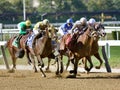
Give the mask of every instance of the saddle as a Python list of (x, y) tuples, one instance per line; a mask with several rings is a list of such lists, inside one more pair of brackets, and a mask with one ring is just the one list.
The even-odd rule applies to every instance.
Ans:
[(20, 48), (20, 40), (22, 37), (22, 35), (18, 35), (20, 36), (15, 36), (13, 41), (12, 44), (14, 46), (18, 48)]

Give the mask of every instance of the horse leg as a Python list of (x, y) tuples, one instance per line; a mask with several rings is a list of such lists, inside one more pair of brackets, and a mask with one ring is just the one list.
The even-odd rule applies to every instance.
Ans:
[(63, 60), (62, 61), (63, 56), (61, 54), (60, 61), (61, 68), (60, 69), (60, 73), (62, 73), (64, 69)]
[(13, 49), (14, 48), (8, 48), (8, 49), (10, 53), (13, 65), (12, 70), (16, 69), (16, 59), (18, 58), (15, 57), (15, 53)]
[(56, 75), (60, 74), (59, 73), (59, 62), (58, 57), (60, 56), (56, 56), (55, 59), (55, 60), (57, 63), (57, 68)]
[(68, 59), (68, 61), (66, 65), (66, 70), (67, 70), (70, 63), (71, 62), (74, 66), (74, 57), (72, 60), (69, 56)]
[(13, 55), (12, 57), (12, 61), (13, 65), (12, 70), (16, 69), (16, 59)]
[[(36, 68), (34, 55), (30, 54), (32, 62), (31, 60), (31, 62), (33, 65), (34, 72), (37, 72), (37, 68)], [(29, 58), (30, 58), (30, 57), (29, 56)]]
[(76, 78), (77, 73), (78, 65), (79, 60), (77, 59), (75, 59), (74, 64), (74, 70), (71, 70), (70, 73), (73, 73), (73, 77)]
[(57, 61), (56, 60), (51, 64), (54, 65), (55, 65)]
[(70, 63), (70, 58), (68, 56), (68, 61), (66, 65), (66, 72)]
[[(86, 66), (85, 71), (86, 69), (88, 73), (93, 67), (93, 64), (90, 56), (87, 56), (85, 59), (85, 64)], [(88, 60), (90, 64), (90, 68), (87, 67), (87, 60)]]
[(88, 69), (89, 69), (87, 65), (87, 61), (86, 57), (83, 57), (82, 60), (82, 62), (84, 65), (85, 70), (88, 71)]
[(32, 62), (29, 55), (29, 52), (30, 51), (26, 50), (26, 55), (28, 62), (29, 66)]
[(43, 77), (47, 77), (46, 76), (43, 70), (42, 69), (44, 66), (43, 60), (41, 59), (40, 55), (35, 56), (37, 57), (38, 62), (38, 66), (41, 72)]
[(74, 67), (74, 72), (75, 78), (77, 74), (78, 64), (79, 60), (75, 60)]
[(99, 66), (96, 66), (96, 69), (100, 69), (101, 65), (102, 67), (103, 60), (101, 58), (99, 53), (94, 54), (94, 56), (99, 60), (100, 64)]
[(78, 67), (78, 62), (80, 61), (75, 59), (74, 62), (74, 70), (70, 70), (70, 74), (71, 73), (77, 74), (77, 71), (76, 71)]
[(49, 70), (49, 68), (51, 59), (49, 57), (48, 59), (48, 65), (46, 69), (48, 72)]

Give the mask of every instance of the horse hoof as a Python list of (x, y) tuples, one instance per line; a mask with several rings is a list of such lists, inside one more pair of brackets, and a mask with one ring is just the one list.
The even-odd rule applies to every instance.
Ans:
[(94, 67), (97, 69), (100, 69), (100, 67), (98, 66)]
[(16, 70), (12, 69), (7, 72), (11, 73), (14, 73), (15, 71)]
[(90, 68), (86, 68), (84, 69), (88, 72), (90, 72), (91, 69)]
[(76, 78), (76, 75), (69, 75), (65, 78)]
[(56, 75), (59, 75), (59, 72), (57, 70)]
[(60, 73), (63, 73), (63, 70), (60, 70)]
[(44, 64), (42, 64), (41, 66), (43, 69), (44, 65)]
[(44, 70), (48, 71), (50, 69), (48, 67)]
[(32, 62), (28, 62), (29, 65), (32, 65)]
[(35, 70), (34, 73), (37, 73), (39, 71)]
[(38, 64), (39, 69), (40, 68), (43, 68), (44, 66), (44, 64), (40, 65), (42, 64)]
[(68, 71), (72, 74), (73, 72), (74, 74), (74, 70), (73, 70)]
[(46, 75), (42, 75), (42, 77), (46, 77)]

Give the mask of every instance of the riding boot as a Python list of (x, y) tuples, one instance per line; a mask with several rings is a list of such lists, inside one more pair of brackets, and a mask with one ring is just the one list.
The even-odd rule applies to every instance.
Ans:
[(17, 42), (18, 48), (20, 48), (20, 40), (22, 36), (23, 35), (19, 35), (16, 40)]

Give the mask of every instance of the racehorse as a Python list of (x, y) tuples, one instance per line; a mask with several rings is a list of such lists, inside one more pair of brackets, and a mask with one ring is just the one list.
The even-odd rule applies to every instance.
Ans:
[[(77, 66), (77, 64), (80, 58), (81, 59), (83, 57), (88, 57), (90, 54), (92, 46), (93, 41), (96, 40), (97, 35), (98, 37), (98, 33), (95, 33), (97, 32), (93, 29), (87, 28), (87, 30), (83, 33), (85, 34), (80, 35), (80, 36), (76, 34), (72, 37), (71, 41), (68, 43), (67, 48), (67, 50), (68, 48), (70, 52), (71, 51), (73, 53), (75, 61), (73, 62), (75, 62), (74, 67), (74, 71), (73, 71), (76, 77), (77, 70), (76, 72)], [(91, 61), (91, 58), (86, 58), (90, 60), (88, 61)], [(78, 37), (78, 39), (75, 38)], [(62, 69), (64, 68), (60, 68)], [(64, 70), (60, 70), (62, 71)]]
[(28, 59), (29, 59), (28, 53), (27, 52), (25, 48), (26, 48), (26, 43), (27, 39), (31, 33), (31, 30), (30, 30), (26, 32), (28, 33), (27, 34), (21, 37), (20, 41), (19, 45), (20, 43), (19, 47), (18, 47), (14, 45), (13, 46), (13, 41), (14, 43), (17, 36), (15, 36), (11, 38), (7, 41), (6, 47), (8, 48), (9, 53), (10, 53), (13, 65), (12, 70), (16, 69), (16, 62), (17, 58), (23, 58), (25, 54), (25, 52)]
[[(106, 33), (104, 29), (104, 26), (100, 23), (95, 23), (94, 25), (94, 29), (99, 33), (98, 38), (97, 36), (96, 40), (93, 41), (92, 47), (90, 55), (93, 55), (99, 60), (100, 64), (99, 66), (96, 66), (96, 69), (100, 69), (101, 65), (102, 65), (103, 61), (101, 58), (98, 50), (99, 50), (98, 39), (99, 41), (100, 37), (105, 37)], [(92, 69), (93, 65), (91, 61), (88, 61), (92, 64), (90, 64), (90, 68), (88, 68), (87, 63), (87, 62), (86, 58), (83, 58), (85, 66), (85, 71), (86, 69), (88, 73), (91, 69)]]
[(53, 50), (52, 47), (52, 42), (51, 44), (52, 41), (50, 37), (49, 36), (49, 32), (47, 28), (45, 29), (47, 30), (42, 31), (42, 33), (44, 33), (45, 34), (41, 34), (41, 32), (39, 34), (35, 36), (32, 44), (32, 48), (28, 47), (27, 46), (27, 50), (31, 55), (31, 59), (33, 63), (33, 64), (35, 68), (35, 61), (34, 56), (36, 56), (38, 61), (38, 65), (41, 72), (42, 72), (42, 76), (45, 77), (46, 77), (46, 76), (43, 70), (41, 69), (45, 66), (44, 65), (42, 58), (49, 57), (47, 58), (55, 59), (55, 56), (52, 51)]
[[(90, 56), (84, 57), (84, 58), (82, 58), (82, 60), (85, 66), (85, 70), (88, 72), (89, 72), (92, 68), (93, 67), (93, 64), (92, 61), (91, 61), (90, 56), (94, 55), (99, 60), (100, 64), (99, 66), (96, 66), (96, 69), (100, 69), (100, 68), (103, 62), (103, 60), (102, 60), (98, 51), (99, 49), (98, 41), (100, 37), (104, 37), (107, 34), (105, 33), (104, 26), (101, 23), (95, 23), (93, 28), (100, 34), (96, 37), (96, 40), (94, 40), (92, 45), (92, 49), (91, 50)], [(87, 66), (87, 60), (89, 61), (90, 64), (90, 68), (88, 68), (88, 66)], [(69, 64), (70, 63), (70, 59), (68, 61), (67, 67), (68, 67)], [(87, 58), (89, 58), (88, 60)], [(87, 59), (87, 60), (86, 60)], [(66, 69), (67, 69), (67, 68)]]

